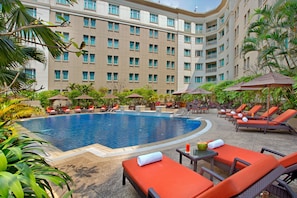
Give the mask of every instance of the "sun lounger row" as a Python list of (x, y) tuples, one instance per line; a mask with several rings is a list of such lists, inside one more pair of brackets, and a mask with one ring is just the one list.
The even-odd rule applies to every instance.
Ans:
[[(138, 166), (136, 157), (122, 162), (123, 170), (123, 185), (125, 185), (126, 177), (137, 191), (141, 197), (160, 197), (164, 198), (168, 197), (172, 198), (189, 197), (195, 197), (199, 198), (206, 197), (254, 197), (260, 194), (264, 190), (269, 189), (273, 182), (276, 182), (277, 180), (286, 170), (272, 155), (263, 155), (263, 157), (245, 168), (224, 179), (210, 170), (203, 168), (201, 174), (199, 174), (165, 156), (160, 161), (143, 166)], [(222, 181), (215, 185), (212, 181), (201, 175), (206, 172)], [(287, 192), (288, 185), (277, 190)]]

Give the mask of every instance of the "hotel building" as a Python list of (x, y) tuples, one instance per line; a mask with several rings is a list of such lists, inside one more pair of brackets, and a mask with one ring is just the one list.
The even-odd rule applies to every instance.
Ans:
[(250, 53), (245, 58), (240, 54), (241, 46), (255, 8), (260, 8), (266, 4), (272, 4), (277, 0), (222, 0), (221, 4), (215, 9), (205, 13), (199, 13), (183, 10), (144, 0), (77, 0), (77, 4), (69, 5), (66, 0), (21, 0), (34, 17), (57, 24), (62, 24), (61, 16), (68, 21), (68, 26), (52, 28), (62, 35), (65, 42), (73, 41), (79, 44), (84, 41), (85, 45), (84, 49), (86, 53), (78, 57), (75, 53), (67, 52), (58, 57), (54, 58), (45, 50), (47, 61), (45, 65), (31, 61), (26, 67), (26, 72), (33, 75), (37, 79), (36, 87), (44, 86), (46, 90), (66, 90), (70, 83), (83, 84), (93, 83), (95, 89), (107, 88), (112, 92), (120, 92), (126, 89), (132, 90), (138, 88), (149, 86), (159, 94), (170, 94), (175, 91), (188, 88), (192, 89), (209, 82), (218, 83), (222, 81), (236, 79), (253, 72), (257, 63), (257, 53)]

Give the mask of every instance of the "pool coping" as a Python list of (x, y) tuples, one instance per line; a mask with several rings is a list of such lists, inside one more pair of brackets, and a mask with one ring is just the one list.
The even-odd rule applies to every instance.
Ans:
[[(113, 149), (99, 144), (94, 144), (67, 151), (63, 151), (59, 149), (51, 144), (41, 145), (41, 147), (45, 152), (40, 154), (45, 157), (45, 159), (52, 162), (61, 160), (88, 152), (89, 152), (97, 156), (102, 158), (113, 157), (130, 154), (135, 153), (145, 152), (163, 148), (174, 145), (189, 141), (205, 133), (212, 127), (212, 123), (208, 120), (204, 119), (200, 117), (188, 117), (189, 119), (201, 121), (201, 125), (198, 128), (191, 132), (180, 136), (152, 143), (145, 144), (134, 146)], [(18, 124), (17, 125), (18, 129), (21, 133), (25, 133), (31, 137), (38, 139), (42, 139), (32, 132)]]

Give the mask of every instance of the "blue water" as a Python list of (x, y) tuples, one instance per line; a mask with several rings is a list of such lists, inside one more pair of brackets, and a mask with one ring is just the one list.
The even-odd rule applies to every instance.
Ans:
[(188, 133), (194, 130), (200, 126), (200, 121), (185, 119), (187, 118), (178, 118), (166, 116), (141, 115), (117, 114), (79, 114), (63, 116), (53, 116), (45, 118), (35, 119), (19, 122), (24, 127), (33, 132), (38, 132), (37, 135), (48, 141), (61, 150), (65, 151), (74, 149), (97, 143), (112, 148), (118, 148), (155, 142), (168, 139)]

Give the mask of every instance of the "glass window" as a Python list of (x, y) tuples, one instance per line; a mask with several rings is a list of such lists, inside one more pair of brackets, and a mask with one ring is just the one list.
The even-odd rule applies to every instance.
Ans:
[(27, 78), (32, 79), (36, 79), (36, 70), (35, 69), (31, 69), (25, 68), (25, 73)]
[(134, 80), (137, 81), (139, 81), (139, 74), (137, 72), (134, 76)]
[(118, 56), (114, 56), (114, 64), (117, 65), (118, 65), (118, 61), (119, 57)]
[(135, 48), (135, 43), (132, 41), (130, 41), (130, 50), (134, 50)]
[(96, 42), (96, 37), (94, 36), (90, 36), (90, 45), (95, 46)]
[(68, 61), (69, 59), (69, 52), (64, 52), (63, 55), (63, 59), (64, 61)]
[(152, 67), (153, 65), (153, 60), (151, 59), (149, 59), (149, 67)]
[(85, 27), (89, 27), (89, 18), (84, 17), (83, 22)]
[(95, 80), (95, 72), (91, 72), (89, 73), (90, 77), (90, 80), (93, 81)]
[(62, 71), (58, 70), (53, 71), (55, 72), (55, 78), (56, 80), (60, 80), (61, 78), (61, 72)]
[(224, 79), (224, 74), (219, 74), (219, 78), (222, 82)]
[(168, 18), (167, 21), (167, 26), (172, 27), (176, 26), (175, 25), (175, 20), (171, 18)]
[(112, 80), (112, 73), (108, 72), (107, 75), (107, 80), (110, 81)]
[(113, 46), (113, 39), (109, 38), (108, 39), (108, 48), (112, 48)]
[(82, 77), (83, 81), (87, 81), (88, 79), (88, 72), (87, 71), (83, 71), (82, 73)]
[(174, 69), (175, 67), (175, 62), (172, 62), (171, 64), (171, 68)]
[(151, 44), (149, 44), (149, 52), (153, 52), (153, 45)]
[(158, 15), (152, 14), (150, 14), (150, 22), (153, 23), (158, 23)]
[(134, 59), (135, 58), (131, 57), (130, 56), (129, 61), (130, 66), (133, 66), (134, 64)]
[(139, 51), (140, 47), (140, 43), (138, 42), (136, 42), (135, 45), (135, 50), (138, 51)]
[(184, 64), (184, 70), (191, 70), (191, 64), (187, 62), (185, 63)]
[(175, 82), (175, 76), (171, 76), (171, 82)]
[(140, 27), (136, 27), (136, 35), (140, 35)]
[(195, 83), (202, 83), (202, 77), (198, 76), (195, 76)]
[(61, 55), (57, 55), (55, 58), (56, 61), (61, 61)]
[(66, 6), (69, 2), (66, 0), (56, 0), (56, 3), (62, 4), (66, 4)]
[(220, 59), (219, 62), (219, 66), (222, 67), (226, 64), (224, 64), (224, 59)]
[(108, 29), (109, 31), (113, 31), (113, 23), (112, 22), (108, 22)]
[(130, 13), (130, 17), (131, 19), (135, 19), (139, 20), (140, 18), (140, 11), (139, 10), (131, 9)]
[(184, 29), (186, 32), (190, 32), (191, 30), (191, 24), (189, 22), (185, 22), (184, 25)]
[(95, 63), (95, 54), (90, 54), (90, 63)]
[(134, 77), (133, 73), (129, 73), (129, 81), (133, 81), (133, 75)]
[(88, 62), (88, 54), (86, 53), (84, 54), (83, 55), (83, 62), (86, 63)]
[(158, 30), (155, 30), (154, 33), (154, 38), (158, 38)]
[(158, 60), (154, 60), (154, 67), (158, 67)]
[(95, 10), (96, 10), (96, 0), (84, 0), (84, 9)]
[(195, 50), (195, 56), (198, 57), (202, 57), (203, 55), (203, 51), (201, 50)]
[(203, 29), (203, 24), (196, 24), (196, 33), (202, 33)]
[(135, 26), (130, 26), (130, 34), (135, 34)]
[(167, 51), (166, 49), (167, 55), (169, 55), (171, 54), (171, 47), (167, 47)]
[(112, 56), (108, 55), (107, 59), (107, 63), (110, 64), (112, 64)]
[(154, 45), (154, 53), (158, 53), (158, 45)]
[(152, 82), (153, 78), (153, 76), (154, 75), (150, 74), (148, 76), (148, 81), (151, 82)]
[(115, 5), (109, 4), (109, 14), (118, 15), (119, 15), (119, 6)]
[(91, 19), (91, 27), (94, 28), (96, 27), (96, 19)]
[(69, 23), (70, 19), (70, 15), (68, 14), (64, 14), (64, 16), (63, 16), (65, 21), (68, 21)]
[(171, 54), (174, 55), (175, 55), (175, 48), (172, 48), (171, 50)]
[(153, 30), (151, 28), (149, 31), (149, 37), (152, 38), (153, 36)]
[(67, 70), (63, 70), (62, 72), (63, 76), (63, 80), (68, 80), (68, 71)]
[(184, 36), (184, 42), (187, 43), (191, 43), (191, 37), (189, 36)]
[(196, 63), (195, 66), (195, 70), (202, 70), (203, 68), (203, 64), (201, 63)]
[(62, 13), (57, 12), (56, 15), (56, 22), (58, 23), (62, 23), (63, 22), (61, 18), (62, 18)]
[(187, 49), (184, 49), (184, 56), (189, 57), (191, 56), (191, 50)]
[(87, 35), (83, 35), (83, 40), (87, 46), (89, 43), (89, 36)]
[(166, 78), (166, 82), (170, 82), (170, 75), (167, 75)]
[(119, 23), (115, 23), (114, 26), (114, 30), (115, 32), (119, 32)]
[(171, 62), (170, 61), (166, 61), (166, 68), (170, 68), (171, 64)]
[(190, 83), (190, 76), (184, 76), (184, 83)]
[(114, 48), (118, 49), (119, 47), (119, 40), (118, 39), (114, 39)]
[(63, 34), (64, 40), (64, 42), (69, 42), (69, 33), (64, 32)]
[(113, 76), (115, 81), (119, 80), (118, 79), (118, 73), (114, 73)]
[(27, 8), (27, 11), (29, 15), (35, 18), (36, 18), (37, 14), (36, 16), (36, 8)]
[(135, 58), (135, 66), (139, 66), (139, 58)]
[(157, 82), (158, 80), (158, 75), (155, 74), (153, 77), (154, 77), (154, 82)]
[(195, 43), (198, 44), (204, 43), (203, 42), (203, 37), (196, 37), (195, 39)]

